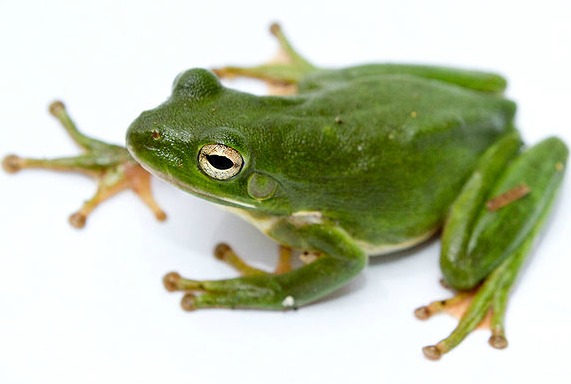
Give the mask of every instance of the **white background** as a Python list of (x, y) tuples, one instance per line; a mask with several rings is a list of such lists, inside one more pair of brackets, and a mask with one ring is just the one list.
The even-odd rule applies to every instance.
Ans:
[[(427, 322), (416, 321), (411, 312), (420, 304), (449, 295), (439, 284), (437, 240), (412, 252), (375, 261), (351, 285), (333, 297), (294, 312), (207, 310), (187, 314), (178, 307), (180, 295), (164, 292), (161, 276), (172, 269), (194, 278), (222, 278), (236, 275), (231, 269), (210, 257), (214, 244), (224, 239), (260, 267), (273, 267), (276, 247), (246, 223), (210, 205), (158, 181), (154, 185), (158, 200), (170, 216), (166, 223), (157, 223), (139, 201), (127, 192), (97, 210), (82, 232), (69, 227), (66, 217), (93, 193), (93, 183), (80, 176), (31, 171), (12, 176), (0, 172), (0, 383), (211, 383), (236, 382), (307, 383), (516, 382), (520, 379), (550, 383), (564, 382), (569, 371), (571, 266), (569, 219), (571, 215), (570, 178), (566, 180), (555, 211), (512, 296), (506, 320), (510, 347), (500, 352), (487, 346), (488, 331), (478, 331), (439, 362), (426, 361), (420, 347), (437, 342), (451, 331), (456, 321), (444, 315)], [(511, 83), (507, 94), (519, 103), (518, 124), (526, 141), (532, 143), (555, 133), (571, 143), (569, 108), (571, 53), (570, 7), (568, 0), (532, 2), (488, 0), (470, 1), (402, 0), (368, 1), (127, 1), (2, 1), (0, 7), (0, 156), (11, 152), (37, 156), (75, 155), (76, 149), (45, 109), (52, 99), (63, 98), (82, 130), (106, 140), (122, 144), (126, 127), (143, 110), (154, 107), (168, 97), (173, 77), (184, 68), (259, 63), (274, 54), (275, 43), (266, 31), (269, 24), (278, 19), (300, 51), (321, 66), (338, 66), (375, 61), (422, 62), (488, 69), (505, 74)], [(248, 83), (235, 83), (259, 93), (265, 88)]]

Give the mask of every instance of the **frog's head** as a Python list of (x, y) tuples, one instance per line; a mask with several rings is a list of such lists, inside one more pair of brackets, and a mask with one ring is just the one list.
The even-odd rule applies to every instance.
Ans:
[(153, 174), (189, 192), (217, 203), (236, 207), (276, 213), (284, 209), (285, 199), (277, 197), (278, 183), (274, 178), (255, 169), (255, 163), (248, 131), (236, 124), (236, 116), (243, 115), (245, 111), (250, 109), (253, 96), (230, 90), (222, 86), (215, 75), (205, 69), (193, 69), (182, 73), (175, 80), (171, 98), (154, 110), (143, 112), (131, 125), (127, 134), (127, 145), (131, 154), (142, 166)]

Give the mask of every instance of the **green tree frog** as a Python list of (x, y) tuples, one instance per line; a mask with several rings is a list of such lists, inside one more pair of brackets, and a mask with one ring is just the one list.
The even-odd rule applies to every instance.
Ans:
[[(97, 194), (69, 219), (77, 227), (83, 226), (89, 212), (103, 200), (126, 187), (135, 190), (161, 220), (166, 217), (149, 192), (149, 172), (190, 193), (226, 207), (249, 221), (280, 245), (280, 262), (273, 274), (249, 266), (226, 245), (218, 245), (214, 254), (237, 268), (242, 277), (210, 281), (188, 279), (171, 272), (163, 279), (168, 290), (185, 292), (181, 305), (188, 310), (217, 307), (231, 308), (290, 309), (312, 303), (346, 284), (366, 266), (368, 257), (407, 248), (442, 233), (441, 268), (446, 284), (459, 292), (452, 300), (436, 301), (415, 311), (422, 319), (469, 299), (469, 304), (452, 335), (423, 350), (426, 356), (434, 360), (454, 347), (487, 317), (492, 333), (490, 344), (501, 349), (507, 345), (503, 323), (508, 293), (548, 213), (562, 179), (569, 150), (559, 138), (549, 138), (525, 150), (514, 126), (515, 103), (501, 96), (507, 81), (495, 74), (432, 66), (387, 64), (371, 64), (338, 69), (320, 69), (311, 64), (294, 50), (276, 24), (270, 29), (279, 40), (284, 60), (253, 67), (225, 67), (217, 70), (193, 69), (183, 72), (175, 79), (171, 97), (157, 108), (142, 113), (127, 130), (127, 148), (103, 143), (79, 132), (59, 101), (51, 105), (51, 111), (86, 152), (78, 157), (44, 160), (7, 156), (3, 164), (8, 172), (33, 167), (84, 171), (100, 179)], [(262, 79), (290, 94), (258, 96), (226, 88), (219, 77), (247, 76)], [(304, 265), (294, 269), (289, 262), (292, 250), (307, 252)]]

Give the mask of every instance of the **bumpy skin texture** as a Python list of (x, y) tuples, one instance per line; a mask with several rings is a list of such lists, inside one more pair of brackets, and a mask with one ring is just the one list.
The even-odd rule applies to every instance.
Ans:
[[(201, 69), (190, 70), (180, 75), (175, 84), (172, 97), (157, 109), (143, 113), (130, 128), (127, 139), (130, 150), (143, 165), (185, 189), (217, 202), (228, 196), (258, 215), (285, 216), (302, 211), (316, 211), (345, 230), (355, 239), (375, 245), (402, 243), (434, 230), (442, 224), (448, 208), (483, 152), (501, 136), (512, 129), (514, 104), (500, 96), (414, 75), (393, 73), (372, 75), (369, 68), (360, 76), (360, 68), (355, 68), (350, 79), (317, 73), (299, 84), (300, 94), (291, 97), (254, 96), (223, 87), (211, 73)], [(213, 142), (223, 143), (238, 150), (244, 158), (243, 170), (231, 180), (214, 181), (195, 167), (200, 147)], [(259, 201), (248, 194), (248, 183), (252, 174), (261, 174), (275, 181), (278, 186), (271, 197)], [(444, 152), (447, 160), (441, 161)], [(418, 67), (421, 76), (423, 67)]]

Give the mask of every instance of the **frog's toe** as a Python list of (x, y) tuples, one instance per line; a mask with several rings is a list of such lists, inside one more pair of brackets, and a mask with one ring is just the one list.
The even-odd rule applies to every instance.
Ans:
[(261, 65), (248, 67), (228, 66), (213, 69), (214, 74), (222, 78), (249, 77), (266, 81), (271, 87), (272, 94), (291, 94), (296, 92), (296, 85), (303, 76), (317, 69), (295, 50), (283, 32), (279, 24), (275, 23), (270, 26), (270, 32), (277, 40), (279, 44), (279, 50), (274, 59), (267, 63)]
[(241, 258), (228, 244), (224, 243), (220, 243), (216, 245), (213, 253), (216, 259), (224, 262), (239, 272), (243, 276), (250, 276), (267, 274), (268, 272), (262, 270), (257, 268), (250, 265)]
[(231, 295), (227, 294), (203, 293), (198, 294), (192, 293), (185, 293), (181, 300), (180, 304), (183, 310), (188, 312), (196, 310), (202, 308), (234, 308)]
[(171, 292), (178, 291), (184, 292), (181, 302), (182, 309), (189, 311), (204, 308), (249, 308), (253, 307), (270, 308), (280, 308), (280, 302), (276, 295), (281, 292), (280, 286), (273, 281), (274, 275), (268, 274), (231, 279), (219, 280), (206, 280), (202, 281), (187, 279), (176, 272), (170, 272), (164, 276), (163, 283), (166, 289)]
[(187, 279), (182, 277), (178, 272), (168, 272), (163, 278), (163, 284), (166, 290), (170, 292), (181, 291), (190, 292), (205, 291), (203, 284), (199, 281)]
[(23, 168), (25, 163), (24, 159), (19, 156), (15, 155), (11, 154), (13, 155), (8, 155), (3, 159), (2, 163), (2, 167), (6, 173), (15, 173), (19, 171)]
[(213, 252), (216, 259), (226, 262), (230, 264), (231, 264), (231, 260), (233, 259), (233, 256), (237, 256), (233, 251), (229, 245), (225, 243), (220, 243), (215, 246), (214, 251), (215, 252)]
[(420, 319), (427, 319), (435, 314), (444, 312), (449, 313), (459, 318), (458, 324), (449, 336), (435, 344), (423, 348), (423, 352), (428, 359), (437, 360), (445, 353), (459, 345), (471, 332), (480, 327), (490, 328), (492, 334), (489, 340), (489, 344), (496, 349), (503, 349), (509, 345), (505, 335), (504, 318), (509, 291), (515, 279), (517, 270), (521, 263), (527, 247), (532, 242), (528, 241), (524, 247), (511, 258), (505, 261), (489, 276), (479, 285), (470, 291), (460, 292), (451, 299), (433, 302), (426, 306), (417, 309), (414, 314)]
[(181, 306), (183, 310), (188, 311), (193, 311), (197, 309), (195, 305), (196, 301), (196, 295), (191, 293), (187, 293), (182, 297), (181, 302)]
[[(271, 274), (269, 272), (259, 269), (250, 265), (245, 261), (226, 243), (219, 243), (215, 248), (213, 253), (214, 253), (215, 258), (226, 263), (238, 271), (243, 276), (250, 276)], [(285, 246), (279, 246), (279, 255), (277, 264), (273, 274), (280, 274), (288, 272), (292, 270), (292, 248)]]
[(508, 345), (508, 341), (504, 334), (502, 333), (497, 333), (496, 335), (496, 331), (491, 331), (493, 332), (488, 341), (491, 346), (497, 349), (503, 349), (507, 347)]
[(430, 360), (434, 360), (434, 361), (438, 360), (442, 357), (443, 351), (442, 351), (438, 344), (436, 345), (426, 346), (422, 349), (424, 356)]
[[(474, 305), (474, 300), (481, 300), (478, 296), (481, 287), (479, 286), (469, 291), (462, 291), (457, 293), (452, 297), (448, 299), (434, 301), (427, 305), (417, 308), (414, 312), (415, 316), (421, 320), (426, 320), (437, 314), (446, 313), (455, 317), (459, 320), (459, 324), (449, 337), (441, 341), (436, 344), (423, 347), (422, 351), (426, 358), (430, 360), (438, 360), (447, 352), (453, 348), (466, 336), (475, 329), (480, 328), (487, 329), (491, 329), (492, 319), (492, 311), (493, 305), (487, 299), (480, 303), (477, 301)], [(499, 349), (503, 339), (504, 347), (508, 345), (504, 335), (503, 331), (494, 333), (492, 328), (492, 336), (489, 344)]]
[[(460, 320), (465, 314), (478, 291), (478, 288), (468, 291), (462, 291), (457, 293), (451, 298), (443, 300), (437, 300), (432, 302), (427, 305), (419, 307), (414, 311), (414, 315), (420, 320), (426, 320), (437, 314), (446, 313)], [(490, 328), (490, 313), (479, 323), (478, 328)]]
[(87, 215), (83, 213), (78, 211), (70, 215), (68, 219), (69, 223), (75, 228), (80, 229), (84, 227), (85, 227), (87, 219)]
[[(447, 341), (444, 340), (434, 345), (431, 345), (423, 347), (422, 351), (424, 355), (427, 359), (435, 361), (440, 359), (443, 355), (451, 349), (451, 347)], [(489, 339), (489, 344), (493, 347), (497, 349), (503, 349), (508, 346), (508, 342), (506, 337), (502, 334), (495, 334), (493, 330), (492, 336)]]
[(178, 291), (178, 283), (181, 278), (180, 274), (176, 272), (171, 272), (166, 274), (163, 278), (163, 284), (166, 290), (170, 292)]
[(55, 116), (72, 139), (82, 148), (84, 153), (77, 156), (53, 158), (46, 159), (42, 158), (21, 157), (13, 154), (5, 157), (2, 162), (2, 168), (9, 173), (15, 173), (21, 170), (30, 168), (81, 173), (95, 179), (97, 183), (97, 192), (93, 197), (85, 202), (79, 210), (70, 216), (69, 223), (76, 228), (83, 228), (90, 213), (104, 201), (124, 190), (131, 189), (151, 209), (158, 220), (164, 220), (167, 216), (160, 208), (153, 198), (151, 190), (151, 177), (130, 155), (125, 147), (106, 143), (90, 137), (80, 132), (74, 122), (68, 114), (62, 102), (56, 101), (51, 104), (49, 109), (51, 114)]

